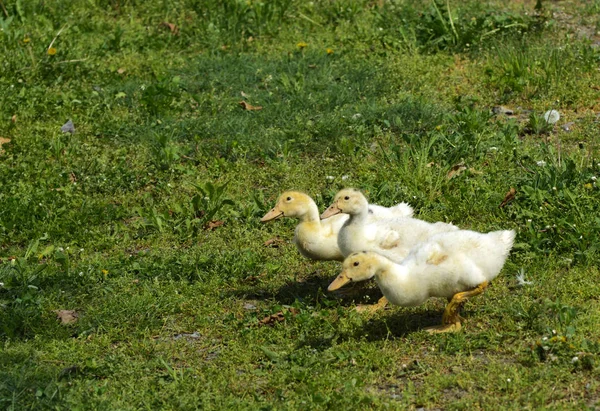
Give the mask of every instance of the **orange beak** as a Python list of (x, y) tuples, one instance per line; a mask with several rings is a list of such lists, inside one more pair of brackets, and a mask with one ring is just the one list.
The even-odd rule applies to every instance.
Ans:
[(337, 207), (337, 202), (336, 202), (331, 205), (322, 213), (320, 217), (321, 219), (325, 219), (342, 212), (342, 210)]
[(262, 217), (260, 221), (264, 223), (265, 222), (271, 221), (279, 218), (284, 216), (283, 210), (282, 212), (277, 205), (265, 215)]
[(338, 276), (328, 287), (328, 291), (333, 291), (337, 290), (345, 285), (350, 282), (351, 282), (351, 279), (347, 277), (344, 271), (338, 275)]

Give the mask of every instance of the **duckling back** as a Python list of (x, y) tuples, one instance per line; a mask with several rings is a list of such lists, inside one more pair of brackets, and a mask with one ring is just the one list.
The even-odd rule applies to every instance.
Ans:
[(429, 246), (417, 247), (414, 251), (421, 255), (415, 255), (415, 260), (421, 263), (425, 262), (432, 270), (436, 266), (441, 269), (463, 278), (458, 281), (470, 286), (475, 286), (484, 281), (490, 281), (499, 274), (513, 245), (515, 234), (515, 230), (505, 230), (486, 233), (481, 233), (468, 230), (458, 230), (458, 231), (439, 234), (432, 237), (428, 242)]
[(405, 217), (403, 218), (385, 219), (365, 224), (355, 223), (352, 218), (347, 221), (340, 231), (338, 238), (338, 244), (342, 253), (346, 256), (355, 252), (366, 251), (375, 251), (397, 263), (401, 262), (408, 254), (413, 247), (425, 241), (437, 233), (450, 232), (458, 230), (455, 225), (444, 223), (430, 223), (414, 218)]
[(374, 221), (386, 219), (391, 219), (401, 217), (412, 217), (414, 212), (413, 208), (409, 204), (402, 202), (394, 206), (390, 207), (381, 206), (374, 204), (369, 204), (369, 221)]

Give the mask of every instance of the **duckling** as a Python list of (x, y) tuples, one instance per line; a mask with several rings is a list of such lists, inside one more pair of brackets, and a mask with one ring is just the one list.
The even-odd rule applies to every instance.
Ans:
[[(338, 234), (345, 221), (349, 219), (347, 215), (338, 215), (320, 221), (317, 205), (308, 195), (297, 191), (287, 191), (280, 196), (274, 208), (263, 217), (260, 222), (267, 222), (282, 217), (295, 217), (301, 221), (295, 229), (294, 242), (300, 253), (305, 257), (316, 260), (334, 260), (343, 261), (344, 257), (338, 246)], [(395, 206), (388, 208), (376, 205), (367, 205), (368, 222), (381, 218), (387, 218), (391, 215), (411, 217), (413, 212), (412, 207), (405, 203), (400, 203)]]
[(488, 285), (500, 272), (507, 258), (515, 237), (515, 230), (496, 231), (485, 234), (467, 230), (460, 230), (452, 232), (439, 233), (413, 248), (400, 265), (375, 252), (363, 252), (353, 253), (344, 260), (342, 273), (328, 286), (328, 291), (333, 291), (350, 282), (367, 280), (374, 277), (385, 297), (393, 304), (403, 306), (416, 306), (431, 297), (446, 297), (449, 301), (443, 314), (441, 326), (429, 328), (429, 332), (452, 332), (461, 329), (460, 305), (468, 298), (482, 293)]
[(438, 233), (459, 230), (455, 225), (440, 222), (436, 223), (429, 223), (418, 219), (402, 217), (369, 221), (369, 208), (368, 201), (362, 193), (355, 189), (344, 189), (336, 194), (332, 205), (322, 213), (321, 218), (331, 218), (341, 213), (348, 214), (349, 218), (343, 225), (338, 235), (338, 245), (344, 257), (359, 251), (375, 251), (397, 263), (401, 262), (415, 245), (424, 241), (434, 234)]

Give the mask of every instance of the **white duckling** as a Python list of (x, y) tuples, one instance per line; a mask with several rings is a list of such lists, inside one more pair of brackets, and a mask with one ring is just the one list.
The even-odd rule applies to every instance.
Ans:
[(430, 329), (431, 332), (441, 332), (456, 331), (461, 328), (461, 318), (458, 312), (461, 304), (469, 297), (480, 294), (500, 272), (513, 245), (515, 234), (513, 230), (491, 232), (486, 234), (465, 230), (436, 234), (427, 241), (413, 248), (401, 264), (397, 264), (374, 252), (361, 252), (352, 254), (344, 260), (342, 273), (327, 287), (329, 291), (335, 290), (350, 282), (367, 280), (374, 277), (385, 297), (393, 304), (403, 306), (416, 306), (431, 297), (447, 297), (449, 302), (444, 312), (441, 326)]
[[(338, 234), (345, 221), (348, 220), (348, 216), (340, 214), (324, 220), (319, 219), (319, 212), (316, 204), (308, 195), (297, 191), (287, 191), (280, 196), (274, 208), (267, 213), (260, 221), (265, 222), (282, 217), (292, 217), (297, 218), (301, 221), (295, 229), (294, 242), (300, 253), (305, 257), (316, 260), (334, 260), (343, 261), (344, 257), (338, 246)], [(368, 221), (373, 221), (379, 218), (388, 218), (388, 216), (403, 216), (408, 217), (412, 216), (413, 210), (407, 203), (400, 203), (395, 206), (388, 208), (376, 205), (367, 205)]]
[(322, 214), (320, 218), (330, 218), (341, 213), (348, 214), (349, 218), (340, 230), (338, 237), (338, 245), (343, 255), (347, 256), (355, 252), (364, 251), (375, 251), (398, 263), (402, 261), (413, 247), (437, 233), (459, 230), (455, 225), (440, 222), (436, 223), (430, 223), (417, 219), (400, 217), (373, 221), (369, 219), (369, 208), (368, 201), (362, 193), (355, 189), (344, 189), (337, 193), (331, 206)]

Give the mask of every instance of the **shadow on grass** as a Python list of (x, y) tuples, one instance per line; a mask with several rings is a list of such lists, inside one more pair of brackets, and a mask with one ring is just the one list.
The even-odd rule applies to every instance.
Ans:
[(355, 304), (369, 304), (377, 302), (383, 295), (374, 282), (365, 282), (356, 284), (352, 287), (347, 287), (335, 292), (328, 292), (327, 289), (333, 278), (313, 277), (299, 281), (290, 281), (281, 286), (277, 289), (273, 289), (259, 284), (255, 285), (247, 285), (231, 291), (231, 296), (238, 298), (262, 300), (273, 299), (278, 303), (284, 305), (291, 305), (297, 302), (311, 306), (333, 306), (337, 305), (348, 306)]

